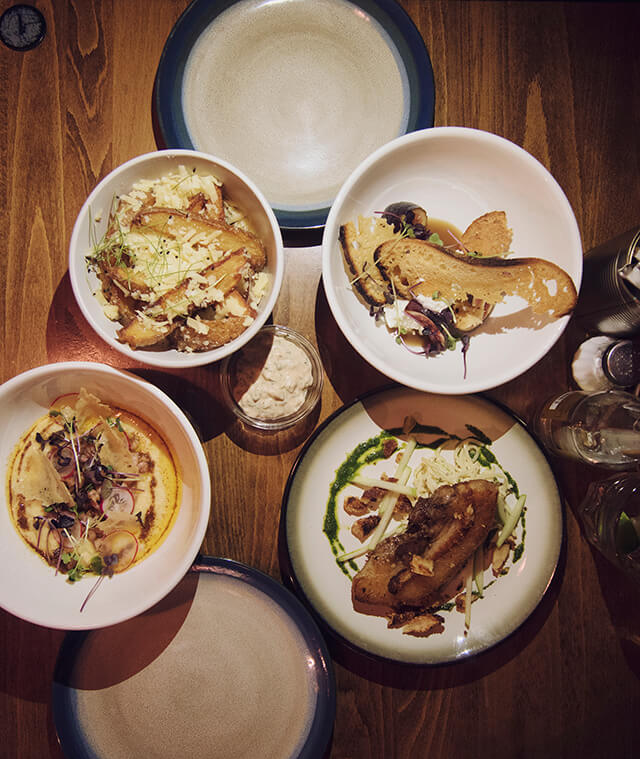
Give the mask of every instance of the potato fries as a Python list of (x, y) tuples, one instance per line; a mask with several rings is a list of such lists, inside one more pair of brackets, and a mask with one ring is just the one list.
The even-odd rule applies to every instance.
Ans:
[(210, 175), (200, 175), (181, 166), (178, 171), (155, 180), (143, 180), (135, 184), (127, 195), (120, 196), (103, 239), (93, 247), (87, 259), (91, 270), (95, 271), (101, 285), (99, 293), (106, 315), (122, 325), (117, 334), (119, 340), (134, 349), (174, 348), (189, 352), (206, 351), (223, 345), (240, 335), (255, 319), (257, 307), (268, 284), (265, 249), (261, 240), (255, 235), (242, 211), (227, 199), (221, 181)]

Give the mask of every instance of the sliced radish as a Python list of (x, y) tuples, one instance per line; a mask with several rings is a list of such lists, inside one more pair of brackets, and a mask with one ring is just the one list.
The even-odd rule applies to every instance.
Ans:
[(65, 393), (58, 396), (50, 403), (50, 408), (55, 409), (59, 405), (63, 398), (69, 399), (73, 397), (77, 397), (79, 393), (75, 393)]
[(134, 510), (135, 500), (131, 490), (125, 487), (117, 486), (113, 486), (101, 502), (100, 507), (103, 513), (108, 514), (123, 513), (132, 514)]
[(138, 551), (139, 545), (138, 541), (134, 534), (126, 530), (116, 530), (106, 535), (100, 542), (98, 549), (102, 557), (105, 564), (116, 572), (121, 572), (128, 568), (134, 561)]

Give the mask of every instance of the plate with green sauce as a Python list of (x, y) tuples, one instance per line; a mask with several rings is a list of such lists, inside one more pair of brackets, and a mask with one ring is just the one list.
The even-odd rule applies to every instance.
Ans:
[[(281, 522), (292, 584), (333, 636), (366, 653), (393, 661), (427, 665), (454, 661), (489, 649), (510, 635), (529, 617), (543, 597), (555, 573), (562, 543), (563, 523), (561, 496), (545, 455), (523, 425), (507, 411), (481, 396), (442, 396), (394, 386), (367, 395), (339, 409), (317, 429), (302, 450), (290, 474), (283, 497)], [(443, 481), (450, 484), (475, 478), (494, 479), (501, 487), (495, 527), (483, 545), (473, 580), (465, 591), (472, 600), (469, 615), (456, 609), (455, 596), (433, 610), (442, 618), (441, 631), (422, 638), (405, 633), (402, 628), (389, 628), (385, 617), (355, 612), (351, 592), (352, 577), (366, 564), (366, 547), (377, 526), (361, 542), (351, 529), (357, 521), (379, 513), (351, 514), (344, 507), (350, 495), (362, 501), (364, 491), (385, 477), (395, 477), (404, 460), (406, 465), (404, 487), (410, 508), (420, 496), (426, 496)], [(376, 528), (385, 536), (402, 533), (407, 525), (398, 511), (385, 528), (384, 515)], [(506, 560), (494, 572), (491, 561), (496, 540), (502, 533), (509, 547)]]

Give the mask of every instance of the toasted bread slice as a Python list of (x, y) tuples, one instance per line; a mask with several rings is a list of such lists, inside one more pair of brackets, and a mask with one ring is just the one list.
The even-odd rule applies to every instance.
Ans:
[(507, 219), (505, 211), (492, 211), (481, 216), (473, 221), (463, 233), (462, 241), (467, 251), (489, 257), (504, 255), (509, 252), (513, 236), (512, 230), (507, 225)]
[(576, 306), (577, 292), (571, 277), (562, 269), (549, 261), (537, 258), (472, 257), (451, 252), (425, 241), (406, 238), (384, 243), (377, 248), (374, 257), (379, 271), (401, 297), (409, 298), (417, 294), (432, 297), (435, 292), (452, 302), (466, 299), (468, 295), (491, 304), (499, 303), (507, 296), (516, 295), (525, 299), (535, 313), (546, 313), (555, 318), (568, 314)]
[(357, 224), (349, 222), (340, 227), (339, 237), (346, 262), (353, 276), (352, 283), (357, 290), (367, 303), (374, 306), (384, 305), (392, 300), (388, 284), (377, 269), (373, 257), (377, 247), (386, 241), (400, 239), (400, 234), (395, 232), (393, 226), (389, 224), (382, 218), (358, 216)]

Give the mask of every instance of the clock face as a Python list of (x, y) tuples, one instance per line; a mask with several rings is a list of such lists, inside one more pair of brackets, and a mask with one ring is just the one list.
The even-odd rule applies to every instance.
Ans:
[(33, 6), (22, 4), (17, 4), (7, 9), (0, 18), (0, 39), (5, 45), (14, 50), (23, 51), (33, 49), (43, 40), (46, 33), (46, 22), (41, 12)]

